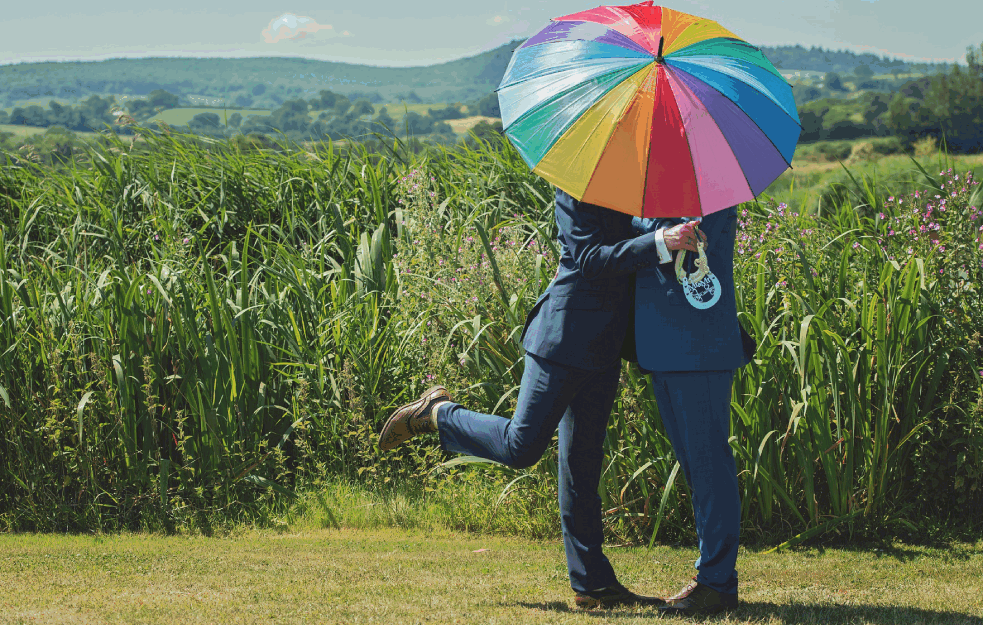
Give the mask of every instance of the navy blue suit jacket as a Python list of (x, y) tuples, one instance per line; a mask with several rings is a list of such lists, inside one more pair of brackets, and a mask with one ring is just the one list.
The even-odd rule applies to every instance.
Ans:
[[(736, 369), (748, 363), (754, 351), (753, 340), (742, 331), (737, 318), (733, 270), (733, 258), (737, 218), (736, 209), (733, 207), (704, 216), (700, 228), (709, 238), (706, 253), (709, 267), (719, 280), (722, 290), (720, 300), (711, 308), (702, 310), (692, 307), (686, 300), (682, 288), (675, 275), (675, 262), (641, 268), (636, 277), (635, 310), (635, 335), (639, 365), (647, 371), (715, 371)], [(653, 232), (657, 229), (687, 220), (644, 220), (636, 220), (636, 227)], [(689, 258), (696, 257), (695, 253), (689, 252)]]
[(557, 275), (527, 316), (522, 338), (525, 351), (558, 363), (586, 370), (601, 370), (617, 364), (620, 357), (634, 360), (633, 305), (635, 272), (659, 264), (654, 235), (637, 229), (641, 221), (626, 214), (577, 200), (557, 188), (555, 214), (561, 256)]

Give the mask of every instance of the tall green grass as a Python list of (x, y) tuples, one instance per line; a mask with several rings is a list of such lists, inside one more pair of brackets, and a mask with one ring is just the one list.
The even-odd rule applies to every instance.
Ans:
[[(504, 141), (414, 152), (399, 142), (377, 148), (262, 148), (165, 134), (93, 146), (81, 163), (57, 168), (11, 161), (0, 172), (0, 443), (0, 524), (9, 529), (163, 528), (258, 517), (329, 480), (348, 479), (387, 488), (404, 479), (449, 489), (466, 463), (434, 471), (449, 460), (427, 440), (380, 456), (375, 434), (391, 410), (439, 379), (473, 409), (510, 414), (522, 372), (521, 330), (526, 312), (554, 275), (557, 259), (550, 190)], [(784, 540), (832, 529), (919, 527), (980, 503), (983, 459), (980, 328), (979, 186), (947, 168), (938, 175), (913, 162), (910, 177), (928, 187), (955, 186), (943, 212), (933, 191), (916, 197), (864, 172), (847, 171), (839, 192), (825, 196), (820, 210), (778, 197), (742, 206), (737, 288), (742, 322), (759, 342), (757, 360), (734, 379), (732, 444), (739, 464), (746, 531)], [(691, 533), (687, 492), (658, 417), (658, 408), (637, 367), (626, 365), (610, 425), (601, 493), (609, 532), (626, 540), (657, 540)], [(503, 475), (499, 503), (541, 501), (555, 488), (553, 450), (538, 466), (517, 472), (491, 466)]]

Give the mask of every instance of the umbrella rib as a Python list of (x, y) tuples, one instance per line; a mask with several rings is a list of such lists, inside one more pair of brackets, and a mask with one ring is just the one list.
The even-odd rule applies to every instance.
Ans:
[[(771, 144), (782, 159), (791, 169), (791, 163), (784, 156), (782, 152), (767, 133), (764, 132), (751, 116), (744, 112), (740, 105), (735, 102), (725, 94), (711, 84), (707, 83), (677, 67), (673, 70), (683, 73), (704, 84), (709, 88), (714, 90), (724, 98), (730, 102), (742, 112), (752, 123)], [(801, 124), (797, 124), (801, 128)]]
[[(529, 109), (519, 116), (509, 124), (510, 128), (532, 116), (548, 105), (552, 104), (564, 97), (583, 87), (586, 83), (582, 83), (570, 87), (556, 94), (551, 98), (540, 103), (535, 107)], [(621, 73), (626, 71), (629, 67), (623, 67), (612, 70), (599, 75), (590, 80), (591, 82), (598, 83), (603, 79), (609, 77), (613, 74)], [(587, 96), (583, 95), (574, 99), (556, 110), (558, 112), (566, 111)], [(592, 99), (596, 100), (601, 98), (618, 85), (611, 85), (601, 93), (596, 95)], [(570, 126), (568, 124), (558, 136), (562, 136)]]
[[(715, 117), (708, 112), (709, 119), (714, 125), (720, 133), (727, 145), (728, 149), (730, 149), (733, 156), (737, 161), (737, 155), (734, 150), (729, 141), (727, 141), (726, 134), (724, 134), (723, 130)], [(744, 178), (748, 188), (754, 198), (758, 195), (754, 193), (754, 190), (750, 181), (748, 178), (744, 167), (740, 165), (740, 161), (738, 159), (738, 169), (741, 173), (742, 177)], [(680, 82), (681, 85), (689, 91), (689, 88), (676, 77), (676, 80)], [(695, 96), (697, 94), (693, 94), (694, 99), (695, 99), (699, 102), (699, 98)], [(669, 71), (677, 71), (676, 69), (672, 69)], [(776, 151), (781, 152), (775, 146)], [(707, 108), (704, 106), (704, 111)], [(766, 134), (763, 131), (762, 134)], [(692, 148), (690, 148), (690, 149), (692, 153)], [(756, 128), (758, 126), (755, 124)], [(773, 147), (775, 145), (772, 143)], [(685, 125), (684, 128), (685, 130)], [(784, 161), (784, 156), (783, 159)], [(750, 120), (750, 116), (749, 117)]]
[[(741, 80), (740, 82), (768, 99), (776, 105), (789, 120), (799, 126), (800, 130), (803, 128), (800, 121), (791, 116), (781, 105), (777, 103), (767, 94), (758, 89), (751, 83)], [(687, 71), (682, 67), (678, 66), (680, 62), (684, 63), (687, 62), (674, 59), (667, 59), (666, 65), (671, 65), (675, 71), (685, 72), (688, 75), (706, 84), (720, 93), (726, 98), (738, 106), (738, 104), (717, 89), (711, 84)], [(703, 65), (697, 64), (693, 64), (709, 71), (717, 71)], [(721, 72), (717, 72), (734, 79), (739, 80), (735, 77)]]
[[(585, 190), (591, 187), (604, 153), (616, 135), (617, 128), (626, 115), (636, 104), (642, 91), (641, 85), (627, 101), (620, 113), (618, 120), (612, 126), (612, 130), (605, 142), (604, 148), (599, 151), (600, 155), (591, 170)], [(643, 198), (642, 204), (644, 205), (644, 194), (646, 181), (643, 175), (642, 199)], [(648, 162), (646, 159), (645, 165), (647, 169)], [(638, 213), (641, 214), (641, 208)], [(652, 71), (650, 67), (648, 71)]]
[(636, 57), (605, 57), (597, 61), (605, 61), (592, 64), (586, 63), (574, 64), (576, 63), (567, 63), (562, 66), (554, 67), (553, 71), (549, 71), (544, 73), (525, 76), (520, 79), (508, 84), (499, 85), (494, 91), (498, 92), (504, 89), (511, 88), (531, 81), (566, 72), (572, 72), (581, 70), (586, 67), (598, 67), (608, 64), (618, 69), (632, 67), (632, 64), (616, 64), (611, 61), (627, 60), (631, 59), (637, 61), (637, 65), (641, 66), (651, 62), (651, 59), (640, 58)]
[[(683, 63), (691, 63), (706, 70), (718, 73), (736, 80), (752, 88), (773, 102), (794, 121), (801, 126), (800, 121), (795, 119), (786, 109), (785, 105), (778, 101), (777, 96), (773, 96), (769, 88), (749, 71), (744, 68), (731, 68), (724, 64), (723, 67), (727, 67), (736, 73), (726, 72), (704, 63), (691, 60), (696, 59), (703, 60), (710, 57), (687, 57), (687, 60), (675, 60), (676, 64)], [(750, 80), (735, 74), (739, 72), (747, 75)], [(685, 71), (681, 66), (677, 68)], [(794, 107), (794, 98), (792, 103)]]

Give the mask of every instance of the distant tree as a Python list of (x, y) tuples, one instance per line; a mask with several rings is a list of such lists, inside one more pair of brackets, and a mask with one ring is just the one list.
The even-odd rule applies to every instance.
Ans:
[(362, 99), (356, 100), (352, 106), (352, 112), (356, 117), (360, 117), (364, 115), (372, 115), (375, 111), (374, 107), (369, 100), (364, 98)]
[(335, 105), (338, 95), (329, 90), (321, 90), (317, 98), (312, 98), (309, 102), (311, 110), (323, 110), (332, 109)]
[(868, 133), (864, 127), (853, 120), (855, 106), (836, 106), (830, 108), (829, 112), (824, 116), (822, 129), (820, 133), (820, 140), (848, 140), (863, 136)]
[(820, 140), (823, 127), (824, 116), (829, 109), (829, 106), (817, 108), (800, 110), (799, 115), (802, 131), (798, 140), (804, 142)]
[(9, 120), (9, 114), (4, 110), (0, 109), (0, 124), (8, 124)]
[(488, 142), (494, 147), (501, 147), (502, 125), (501, 121), (496, 121), (491, 124), (485, 121), (481, 121), (469, 130), (464, 142), (469, 146), (473, 148), (477, 147), (480, 141)]
[(335, 100), (332, 109), (336, 116), (341, 117), (345, 115), (345, 114), (351, 106), (349, 98), (343, 95), (338, 95)]
[(876, 119), (888, 111), (889, 103), (887, 96), (883, 96), (879, 94), (873, 97), (865, 109), (862, 114), (865, 122), (869, 125), (873, 125)]
[(30, 105), (25, 108), (18, 107), (13, 110), (10, 116), (10, 123), (16, 125), (22, 125), (38, 127), (45, 127), (47, 123), (44, 109), (37, 105)]
[(869, 79), (874, 76), (875, 72), (866, 64), (861, 64), (854, 68), (853, 72), (856, 77), (862, 81)]
[(932, 79), (926, 76), (926, 77), (915, 80), (910, 80), (900, 87), (899, 91), (906, 97), (918, 100), (925, 100), (925, 93), (932, 84)]
[(371, 104), (378, 104), (384, 102), (385, 98), (380, 95), (378, 91), (369, 92), (357, 91), (352, 91), (347, 94), (349, 98), (353, 101), (361, 99), (367, 99)]
[(896, 137), (907, 147), (920, 137), (930, 132), (934, 126), (930, 109), (922, 104), (919, 100), (905, 96), (898, 91), (890, 102), (887, 114), (887, 126)]
[(393, 118), (389, 115), (386, 107), (382, 107), (373, 122), (372, 128), (374, 132), (378, 132), (384, 134), (391, 134), (396, 131), (396, 123)]
[(450, 125), (443, 121), (435, 121), (431, 129), (431, 133), (442, 143), (452, 143), (456, 142), (457, 137)]
[(809, 102), (820, 98), (824, 94), (821, 90), (813, 86), (796, 84), (797, 85), (793, 85), (793, 95), (796, 105), (800, 107)]
[(71, 159), (73, 151), (75, 147), (77, 138), (74, 133), (62, 126), (58, 125), (48, 127), (38, 145), (42, 152), (46, 154), (52, 162), (66, 163)]
[(501, 114), (498, 97), (496, 93), (491, 93), (482, 98), (478, 103), (478, 113), (483, 116), (496, 117), (501, 117)]
[(169, 109), (177, 107), (179, 103), (179, 97), (164, 90), (158, 89), (151, 92), (147, 98), (147, 101), (151, 109)]
[(329, 122), (322, 120), (316, 120), (308, 126), (308, 139), (312, 141), (324, 141), (331, 139), (329, 129)]
[(422, 103), (422, 99), (412, 90), (403, 98), (407, 103), (413, 104), (417, 104)]
[(270, 116), (272, 124), (277, 128), (285, 132), (295, 131), (298, 132), (306, 132), (311, 120), (308, 115), (308, 103), (300, 98), (292, 100), (287, 100), (278, 108), (272, 112)]
[(97, 95), (93, 95), (80, 103), (78, 108), (80, 115), (80, 126), (87, 129), (96, 130), (100, 130), (108, 123), (112, 123), (113, 119), (110, 113), (110, 107), (114, 104), (114, 99), (104, 99)]
[(251, 93), (255, 96), (259, 96), (263, 95), (266, 91), (266, 86), (261, 83), (254, 86)]
[(188, 123), (189, 129), (194, 132), (206, 134), (213, 134), (221, 129), (221, 121), (217, 113), (207, 112), (195, 115)]
[(976, 152), (983, 151), (983, 43), (978, 51), (971, 47), (967, 49), (967, 69), (954, 64), (948, 72), (932, 78), (930, 85), (924, 92), (924, 108), (929, 111), (929, 119), (935, 123), (933, 134), (944, 137), (949, 148), (956, 152)]
[(156, 112), (150, 102), (140, 99), (133, 99), (126, 102), (125, 107), (129, 112), (131, 116), (138, 120), (142, 120), (152, 117)]
[(228, 119), (228, 125), (233, 128), (238, 128), (241, 124), (243, 118), (241, 114), (235, 111)]
[(835, 72), (826, 72), (824, 79), (824, 83), (827, 88), (833, 90), (841, 91), (846, 90), (842, 84), (840, 75)]
[(236, 105), (245, 108), (251, 107), (254, 101), (252, 97), (244, 95), (238, 95), (234, 101)]
[(240, 126), (240, 130), (243, 135), (261, 135), (276, 132), (276, 128), (273, 124), (271, 116), (249, 115)]
[(400, 125), (399, 130), (404, 132), (409, 135), (422, 135), (432, 133), (434, 121), (427, 116), (422, 115), (413, 111), (409, 111), (404, 117)]
[(460, 105), (455, 104), (451, 104), (441, 109), (428, 108), (428, 115), (435, 120), (450, 120), (463, 118), (465, 115), (461, 110)]
[(81, 119), (79, 113), (72, 106), (64, 106), (53, 100), (48, 105), (49, 109), (46, 115), (46, 126), (62, 126), (70, 129), (74, 129), (79, 127)]

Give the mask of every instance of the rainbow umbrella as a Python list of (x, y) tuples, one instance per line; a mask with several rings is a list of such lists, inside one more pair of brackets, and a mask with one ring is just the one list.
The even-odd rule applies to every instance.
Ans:
[(644, 217), (701, 216), (754, 198), (789, 167), (801, 129), (790, 86), (761, 52), (715, 22), (659, 6), (650, 1), (628, 6), (605, 6), (557, 18), (515, 51), (498, 91), (504, 132), (533, 171), (579, 200)]

